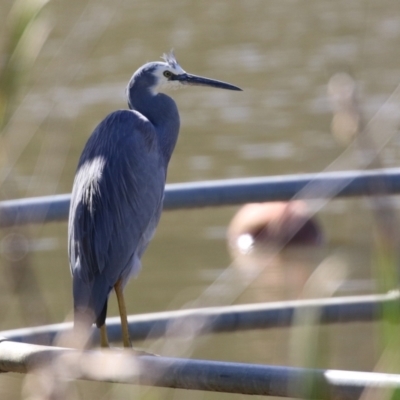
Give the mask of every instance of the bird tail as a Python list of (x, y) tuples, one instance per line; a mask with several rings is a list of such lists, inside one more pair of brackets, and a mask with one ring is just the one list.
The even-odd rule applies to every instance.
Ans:
[(74, 315), (74, 326), (80, 325), (88, 329), (94, 322), (98, 328), (104, 325), (106, 317), (107, 310), (108, 296), (112, 289), (107, 282), (104, 275), (99, 274), (94, 279), (89, 282), (75, 274), (73, 278)]

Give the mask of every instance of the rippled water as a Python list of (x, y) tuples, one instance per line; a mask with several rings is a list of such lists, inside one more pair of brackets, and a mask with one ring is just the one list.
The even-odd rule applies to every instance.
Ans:
[[(173, 48), (183, 68), (189, 72), (230, 82), (243, 88), (241, 93), (199, 88), (192, 88), (171, 93), (178, 105), (182, 122), (181, 135), (170, 165), (168, 181), (173, 182), (322, 171), (344, 151), (330, 134), (331, 110), (327, 95), (327, 81), (338, 71), (350, 72), (358, 83), (360, 106), (367, 122), (381, 107), (399, 84), (400, 46), (400, 5), (393, 1), (255, 1), (160, 1), (134, 2), (126, 0), (86, 2), (58, 0), (49, 3), (47, 9), (52, 31), (21, 94), (20, 104), (6, 133), (8, 161), (13, 170), (21, 197), (70, 192), (79, 155), (89, 135), (99, 121), (112, 110), (126, 107), (124, 89), (132, 73), (145, 62), (159, 59), (161, 54)], [(129, 312), (136, 313), (178, 308), (197, 297), (231, 262), (225, 243), (225, 231), (236, 207), (164, 213), (155, 239), (144, 258), (142, 274), (126, 290)], [(372, 216), (365, 200), (356, 199), (332, 201), (319, 213), (330, 245), (320, 254), (284, 254), (282, 267), (270, 266), (256, 283), (226, 302), (251, 302), (296, 297), (301, 289), (302, 277), (287, 283), (295, 271), (306, 277), (326, 255), (339, 252), (353, 282), (369, 280)], [(48, 311), (49, 322), (61, 321), (69, 314), (71, 307), (71, 287), (66, 250), (66, 223), (30, 227), (33, 270)], [(265, 332), (251, 332), (217, 336), (193, 344), (193, 356), (233, 361), (284, 364), (291, 362), (287, 347), (288, 330), (276, 330)], [(331, 327), (323, 331), (332, 346), (323, 366), (360, 369), (372, 368), (375, 355), (369, 351), (374, 328), (350, 324), (344, 327)], [(3, 284), (2, 329), (26, 325), (17, 300)], [(386, 166), (397, 166), (399, 157), (400, 143), (396, 135), (382, 151), (382, 160)], [(154, 389), (152, 397), (187, 398), (188, 393)], [(211, 399), (224, 398), (229, 395), (194, 393), (191, 397)], [(0, 18), (3, 22), (12, 1), (0, 3)], [(110, 398), (119, 398), (127, 389), (115, 389)], [(116, 314), (116, 304), (112, 299), (109, 315)], [(398, 115), (399, 105), (394, 101), (391, 112)], [(14, 378), (2, 377), (11, 389)], [(89, 384), (94, 394), (100, 389)]]

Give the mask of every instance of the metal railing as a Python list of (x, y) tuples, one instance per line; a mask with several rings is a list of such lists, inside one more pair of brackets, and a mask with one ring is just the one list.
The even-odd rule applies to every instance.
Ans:
[[(392, 375), (380, 373), (358, 372), (338, 370), (324, 370), (253, 364), (186, 359), (152, 356), (136, 356), (131, 352), (112, 349), (103, 352), (97, 351), (84, 351), (55, 347), (17, 343), (0, 339), (0, 371), (25, 373), (49, 364), (53, 370), (47, 371), (50, 376), (53, 371), (64, 367), (63, 374), (65, 379), (81, 379), (145, 385), (162, 387), (235, 393), (300, 398), (349, 400), (358, 399), (363, 390), (370, 388), (380, 389), (387, 388), (394, 390), (400, 389), (400, 375)], [(95, 364), (104, 366), (108, 363), (116, 366), (123, 361), (123, 372), (118, 367), (105, 369), (97, 375), (91, 367)]]
[[(110, 350), (105, 353), (99, 350), (83, 351), (32, 344), (37, 343), (50, 343), (59, 335), (72, 330), (72, 323), (64, 323), (32, 328), (25, 328), (0, 332), (0, 371), (27, 372), (33, 368), (60, 361), (74, 367), (72, 379), (83, 379), (140, 384), (167, 387), (249, 394), (317, 398), (357, 399), (365, 388), (400, 390), (400, 375), (332, 370), (319, 370), (277, 366), (233, 363), (199, 360), (144, 356), (135, 356), (128, 352)], [(387, 306), (398, 308), (400, 296), (397, 291), (388, 294), (298, 301), (291, 301), (235, 306), (207, 308), (129, 316), (129, 325), (133, 340), (184, 335), (187, 327), (196, 327), (196, 335), (241, 330), (291, 326), (296, 313), (311, 313), (318, 316), (317, 321), (324, 324), (357, 321), (371, 321), (381, 319)], [(383, 170), (354, 171), (243, 179), (167, 185), (163, 209), (171, 209), (231, 205), (252, 202), (289, 200), (302, 191), (302, 198), (324, 198), (375, 195), (377, 187), (384, 188), (384, 194), (400, 194), (400, 168)], [(0, 227), (65, 220), (68, 216), (70, 195), (60, 195), (0, 202)], [(97, 357), (121, 357), (121, 353), (131, 368), (120, 374), (107, 371), (98, 376), (82, 366), (82, 360)], [(110, 341), (119, 341), (121, 334), (119, 318), (109, 318), (106, 322)], [(313, 390), (304, 386), (312, 381)], [(93, 330), (93, 336), (96, 341), (97, 330)]]
[[(288, 201), (302, 191), (302, 198), (313, 199), (317, 198), (346, 197), (376, 194), (377, 180), (380, 187), (385, 187), (385, 194), (400, 194), (400, 167), (382, 170), (353, 171), (307, 174), (209, 181), (194, 183), (168, 184), (165, 192), (164, 209), (169, 210), (216, 206), (236, 205), (251, 202), (278, 201)], [(13, 200), (0, 202), (0, 227), (65, 220), (68, 218), (70, 194), (59, 195)]]
[[(66, 379), (80, 379), (139, 384), (164, 387), (259, 395), (279, 396), (301, 398), (305, 395), (309, 398), (357, 399), (363, 390), (370, 388), (388, 388), (400, 391), (400, 375), (336, 370), (323, 370), (277, 366), (149, 356), (145, 355), (137, 356), (129, 352), (124, 352), (121, 360), (121, 350), (108, 350), (104, 353), (98, 350), (85, 351), (31, 344), (25, 342), (52, 342), (56, 335), (64, 335), (72, 331), (72, 322), (31, 328), (26, 328), (0, 332), (0, 371), (25, 372), (44, 365), (68, 365), (64, 372)], [(325, 324), (376, 320), (382, 318), (384, 306), (400, 307), (400, 293), (394, 292), (384, 295), (373, 295), (311, 300), (266, 303), (164, 312), (130, 316), (129, 325), (132, 340), (163, 337), (186, 336), (196, 326), (196, 335), (214, 332), (222, 332), (290, 326), (296, 313), (318, 313), (320, 322)], [(117, 341), (121, 338), (119, 318), (108, 318), (107, 323), (109, 339)], [(88, 366), (101, 362), (117, 364), (122, 362), (124, 372), (107, 368), (99, 374), (94, 373)], [(307, 385), (311, 381), (313, 390), (309, 393)], [(93, 328), (93, 335), (99, 331)]]
[[(318, 316), (318, 322), (324, 324), (374, 321), (382, 318), (384, 307), (392, 306), (400, 307), (400, 294), (396, 291), (387, 294), (375, 295), (352, 296), (310, 300), (299, 300), (238, 305), (219, 307), (212, 307), (132, 315), (128, 317), (131, 340), (153, 339), (165, 336), (173, 336), (186, 335), (187, 329), (184, 327), (196, 327), (196, 335), (221, 332), (229, 332), (256, 329), (266, 329), (291, 326), (295, 313), (306, 313)], [(4, 337), (11, 341), (29, 343), (51, 343), (57, 335), (66, 333), (72, 330), (72, 323), (61, 323), (50, 325), (4, 331), (0, 332), (0, 337)], [(113, 343), (121, 339), (120, 317), (107, 318), (107, 329), (109, 338)], [(93, 329), (93, 339), (98, 342), (98, 329)]]

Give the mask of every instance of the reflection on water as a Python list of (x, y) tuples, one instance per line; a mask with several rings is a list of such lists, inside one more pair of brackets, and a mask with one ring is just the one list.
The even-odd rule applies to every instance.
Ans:
[[(400, 5), (395, 2), (347, 1), (302, 2), (298, 1), (168, 1), (131, 2), (127, 0), (86, 2), (57, 0), (47, 6), (55, 27), (35, 66), (14, 117), (6, 132), (8, 162), (15, 172), (21, 191), (27, 196), (69, 192), (79, 155), (89, 134), (104, 116), (117, 108), (125, 108), (124, 89), (132, 73), (145, 62), (154, 60), (173, 47), (183, 68), (189, 72), (231, 82), (245, 89), (239, 94), (194, 87), (171, 93), (179, 107), (182, 122), (181, 135), (170, 166), (168, 182), (321, 171), (343, 151), (329, 133), (331, 112), (326, 93), (327, 80), (338, 71), (351, 72), (360, 86), (361, 108), (368, 119), (379, 109), (399, 83)], [(143, 261), (143, 273), (127, 287), (128, 310), (132, 313), (155, 311), (178, 307), (198, 297), (231, 262), (222, 233), (236, 209), (232, 208), (172, 212), (164, 214), (158, 232)], [(293, 298), (301, 292), (302, 286), (319, 262), (338, 248), (343, 250), (351, 281), (368, 281), (373, 222), (365, 202), (356, 199), (331, 202), (319, 213), (330, 245), (323, 250), (286, 252), (278, 256), (235, 301), (246, 302)], [(33, 269), (47, 301), (52, 321), (59, 322), (69, 314), (71, 306), (71, 287), (66, 251), (66, 223), (32, 228)], [(269, 332), (250, 332), (216, 336), (193, 345), (193, 356), (240, 361), (283, 364), (289, 362), (287, 351), (288, 330), (275, 329)], [(376, 355), (367, 348), (373, 337), (374, 327), (359, 324), (326, 328), (331, 349), (329, 367), (371, 369)], [(21, 326), (23, 322), (16, 300), (2, 294), (2, 329)], [(386, 166), (398, 165), (400, 141), (393, 137), (382, 154)], [(153, 390), (155, 397), (185, 398), (185, 393)], [(0, 19), (3, 23), (12, 1), (0, 3)], [(219, 399), (225, 395), (196, 393), (198, 398)], [(17, 384), (8, 376), (3, 378), (10, 393)], [(121, 398), (123, 393), (105, 386), (113, 398)], [(111, 301), (109, 315), (117, 314), (116, 305)], [(88, 384), (92, 394), (100, 389)], [(398, 114), (398, 106), (394, 103), (393, 112)]]

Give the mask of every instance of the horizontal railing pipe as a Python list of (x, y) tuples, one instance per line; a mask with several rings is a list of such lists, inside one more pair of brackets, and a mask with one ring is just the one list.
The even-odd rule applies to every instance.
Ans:
[[(292, 326), (294, 315), (314, 315), (319, 323), (325, 324), (338, 323), (372, 321), (382, 318), (384, 307), (390, 306), (395, 307), (400, 307), (400, 295), (398, 291), (394, 291), (387, 294), (340, 297), (323, 299), (273, 302), (193, 309), (133, 315), (128, 317), (131, 340), (142, 340), (150, 338), (181, 336), (192, 336), (216, 332), (229, 332), (256, 329), (266, 329)], [(44, 326), (11, 330), (0, 332), (0, 336), (16, 342), (25, 342), (47, 344), (52, 342), (57, 335), (71, 331), (72, 323), (61, 323)], [(110, 341), (117, 342), (121, 340), (120, 317), (107, 318), (106, 324)], [(93, 329), (94, 340), (98, 341), (98, 329)], [(301, 322), (297, 317), (296, 323)]]
[(40, 367), (42, 372), (48, 365), (47, 374), (50, 383), (53, 379), (63, 379), (67, 381), (78, 379), (93, 380), (173, 388), (246, 394), (251, 395), (264, 395), (297, 398), (349, 400), (358, 399), (364, 389), (372, 388), (383, 391), (389, 389), (398, 391), (400, 387), (400, 375), (379, 373), (308, 369), (267, 365), (185, 359), (150, 356), (137, 356), (131, 351), (116, 349), (79, 351), (71, 349), (18, 343), (4, 340), (0, 342), (0, 371), (26, 373)]
[[(192, 183), (168, 184), (166, 188), (164, 203), (164, 210), (244, 204), (248, 202), (286, 201), (291, 199), (302, 190), (301, 198), (325, 198), (358, 196), (376, 194), (375, 189), (384, 189), (385, 194), (400, 194), (400, 167), (382, 170), (331, 172), (327, 173), (305, 174), (265, 177), (222, 180)], [(65, 220), (68, 218), (70, 194), (59, 195), (13, 200), (0, 202), (0, 227)]]

